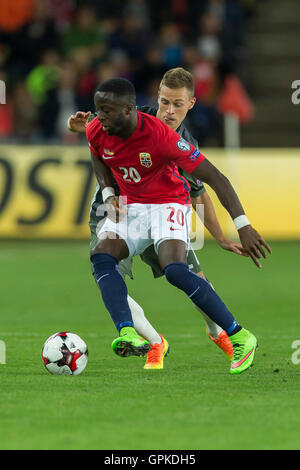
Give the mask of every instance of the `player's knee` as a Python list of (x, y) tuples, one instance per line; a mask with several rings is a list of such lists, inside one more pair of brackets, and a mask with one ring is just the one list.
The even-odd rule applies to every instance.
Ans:
[(91, 255), (94, 255), (98, 253), (105, 253), (110, 255), (114, 257), (119, 261), (128, 257), (129, 253), (128, 247), (126, 243), (123, 239), (117, 238), (111, 238), (108, 232), (102, 240), (101, 238), (95, 248), (91, 251)]
[(111, 248), (109, 241), (105, 239), (106, 240), (100, 240), (96, 246), (91, 250), (91, 256), (92, 256), (98, 253), (106, 253), (112, 255), (112, 248), (115, 248), (113, 247)]
[(188, 265), (184, 263), (171, 263), (165, 267), (163, 271), (167, 280), (173, 285), (178, 287), (181, 283), (181, 281), (186, 275), (189, 270)]

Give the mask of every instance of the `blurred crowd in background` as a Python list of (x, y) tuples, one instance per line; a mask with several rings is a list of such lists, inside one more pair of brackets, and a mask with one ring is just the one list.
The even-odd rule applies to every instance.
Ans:
[(243, 33), (246, 23), (255, 12), (256, 0), (23, 0), (14, 2), (0, 0), (0, 79), (6, 83), (6, 105), (0, 105), (0, 136), (2, 141), (18, 143), (80, 143), (84, 139), (66, 130), (66, 119), (77, 110), (94, 110), (93, 93), (97, 84), (112, 77), (123, 77), (132, 81), (137, 89), (137, 105), (156, 105), (158, 87), (163, 74), (169, 68), (183, 66), (194, 74), (197, 104), (189, 114), (189, 124), (200, 145), (206, 144), (211, 137), (217, 138), (220, 131), (220, 118), (216, 104), (225, 77), (235, 72), (243, 57), (244, 50)]

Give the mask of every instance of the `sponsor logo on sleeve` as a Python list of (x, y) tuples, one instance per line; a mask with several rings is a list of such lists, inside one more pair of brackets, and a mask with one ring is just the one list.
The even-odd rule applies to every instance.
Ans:
[(191, 150), (191, 146), (190, 145), (186, 140), (181, 137), (179, 141), (178, 141), (176, 145), (177, 145), (178, 149), (182, 151), (189, 151)]
[(202, 153), (198, 150), (196, 148), (190, 156), (189, 159), (192, 161), (196, 161), (201, 154)]

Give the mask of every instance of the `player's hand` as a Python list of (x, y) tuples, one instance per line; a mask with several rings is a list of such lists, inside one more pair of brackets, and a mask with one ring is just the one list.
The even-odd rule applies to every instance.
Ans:
[(126, 207), (122, 204), (122, 200), (120, 197), (116, 196), (110, 196), (105, 202), (107, 213), (108, 218), (114, 222), (114, 223), (118, 223), (125, 215), (127, 211), (126, 212)]
[(237, 254), (237, 255), (241, 255), (247, 257), (249, 257), (249, 254), (245, 252), (244, 248), (243, 248), (242, 244), (235, 242), (226, 238), (221, 239), (223, 240), (218, 240), (218, 243), (221, 248), (225, 250), (230, 251)]
[(251, 225), (243, 226), (239, 231), (238, 230), (241, 243), (245, 253), (249, 255), (252, 259), (255, 264), (258, 268), (262, 268), (262, 266), (258, 259), (262, 258), (266, 258), (266, 254), (264, 248), (271, 254), (272, 250), (266, 242)]
[(91, 112), (85, 112), (77, 111), (75, 115), (71, 115), (69, 119), (68, 120), (67, 126), (70, 131), (75, 132), (81, 133), (85, 133), (88, 120), (91, 114)]

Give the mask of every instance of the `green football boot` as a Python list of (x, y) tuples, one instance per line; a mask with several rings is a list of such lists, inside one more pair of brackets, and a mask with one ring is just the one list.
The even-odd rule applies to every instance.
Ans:
[(229, 337), (233, 347), (233, 358), (231, 363), (230, 374), (238, 374), (246, 370), (252, 365), (257, 344), (257, 340), (255, 336), (246, 329), (242, 328), (239, 332)]
[(114, 352), (118, 355), (122, 357), (126, 357), (134, 355), (137, 356), (144, 356), (150, 349), (150, 344), (143, 338), (138, 335), (136, 331), (133, 327), (125, 327), (120, 330), (120, 337), (116, 338), (112, 343), (112, 348)]

